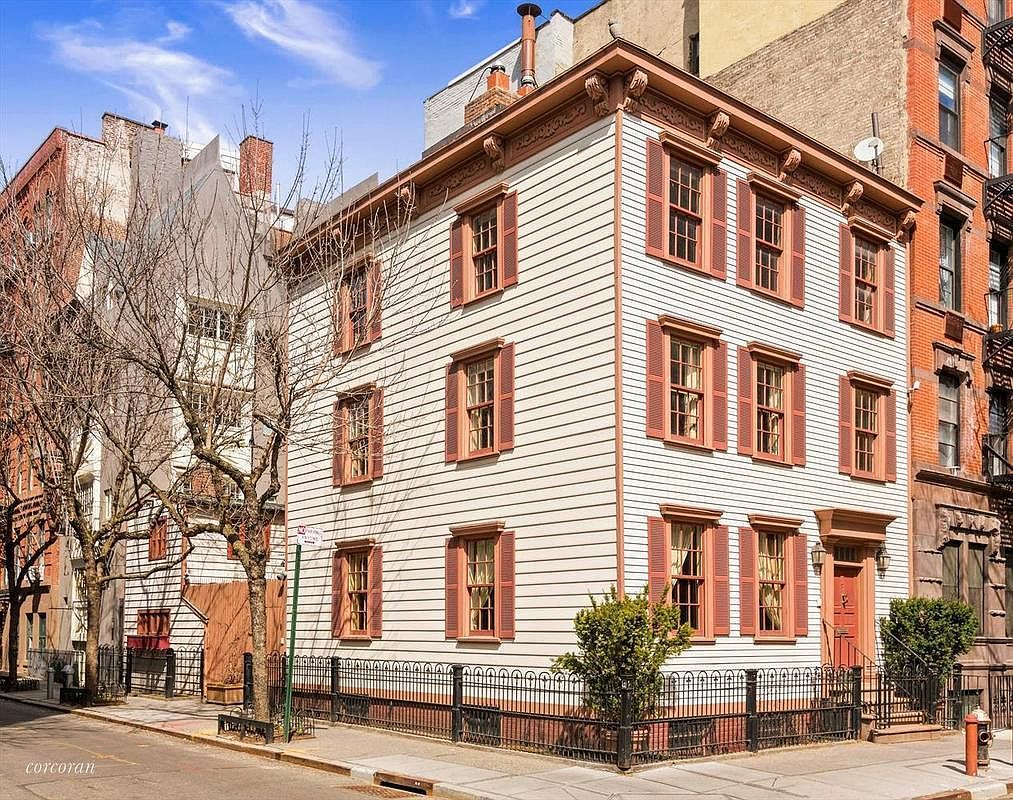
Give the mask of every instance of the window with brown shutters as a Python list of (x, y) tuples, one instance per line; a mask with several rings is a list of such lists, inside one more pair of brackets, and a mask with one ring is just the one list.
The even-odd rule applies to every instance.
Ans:
[(382, 638), (383, 576), (382, 547), (369, 539), (338, 543), (332, 558), (332, 637), (346, 640), (368, 640)]
[(853, 371), (839, 377), (839, 437), (838, 448), (840, 473), (854, 477), (877, 481), (895, 481), (897, 470), (897, 392), (891, 388), (893, 382), (871, 375)]
[(166, 609), (159, 609), (155, 610), (146, 610), (138, 611), (137, 620), (137, 636), (151, 636), (166, 637), (170, 635), (171, 623), (170, 611)]
[(662, 504), (660, 508), (662, 516), (648, 518), (648, 566), (649, 594), (653, 602), (670, 602), (679, 608), (681, 621), (693, 627), (695, 640), (706, 640), (729, 634), (728, 528), (719, 524), (720, 511)]
[(380, 261), (370, 256), (344, 269), (335, 294), (335, 318), (334, 354), (350, 354), (379, 339), (382, 332), (381, 300), (382, 294), (382, 274)]
[(707, 148), (666, 131), (657, 139), (648, 139), (646, 157), (646, 220), (645, 241), (647, 253), (670, 263), (698, 271), (723, 280), (726, 276), (727, 224), (727, 174), (719, 168), (720, 156)]
[(148, 546), (148, 560), (161, 560), (167, 558), (167, 542), (168, 518), (164, 516), (152, 523), (149, 533)]
[(806, 464), (806, 370), (798, 353), (752, 341), (738, 350), (737, 365), (738, 453), (759, 459), (801, 466)]
[(447, 638), (481, 641), (513, 639), (515, 635), (516, 600), (515, 595), (515, 532), (504, 530), (505, 524), (499, 521), (451, 527), (452, 536), (446, 542), (445, 584), (446, 606), (445, 634)]
[(662, 439), (673, 444), (680, 444), (716, 450), (727, 449), (727, 344), (720, 340), (720, 329), (664, 315), (655, 320), (647, 320), (646, 341), (647, 387), (645, 403), (646, 430), (648, 437)]
[(805, 305), (805, 209), (799, 204), (800, 192), (758, 173), (750, 172), (747, 177), (736, 181), (736, 283), (741, 286), (800, 308)]
[(332, 478), (334, 486), (347, 486), (369, 482), (383, 476), (383, 389), (371, 384), (340, 394), (333, 411), (334, 443), (332, 458)]
[(839, 226), (839, 319), (857, 327), (891, 337), (895, 336), (896, 271), (894, 250), (890, 244), (890, 234), (874, 225), (856, 217)]
[(493, 455), (513, 449), (514, 442), (514, 345), (498, 339), (454, 354), (446, 370), (445, 459), (447, 463)]
[(450, 241), (450, 291), (452, 307), (459, 307), (495, 294), (518, 282), (517, 251), (518, 214), (516, 191), (509, 193), (507, 184), (500, 183), (454, 207), (458, 215), (451, 224)]
[(740, 635), (758, 638), (791, 641), (796, 637), (808, 635), (809, 602), (808, 597), (808, 548), (805, 534), (800, 529), (802, 519), (774, 517), (763, 515), (749, 515), (750, 526), (739, 528), (740, 593)]
[[(263, 537), (263, 551), (265, 556), (269, 556), (271, 547), (272, 526), (270, 522), (265, 522), (262, 529)], [(237, 534), (240, 542), (247, 545), (247, 528), (245, 523), (239, 523), (237, 527)], [(227, 540), (227, 558), (230, 560), (238, 560), (239, 556), (234, 547), (233, 542)]]

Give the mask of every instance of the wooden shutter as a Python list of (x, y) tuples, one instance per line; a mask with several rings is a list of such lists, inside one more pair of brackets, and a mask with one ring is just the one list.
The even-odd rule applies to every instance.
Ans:
[(272, 526), (271, 522), (266, 522), (263, 527), (263, 544), (265, 557), (269, 557), (271, 549)]
[(458, 540), (450, 537), (446, 542), (445, 569), (445, 636), (449, 639), (457, 638), (460, 634), (460, 605), (461, 583), (461, 568), (460, 561), (461, 551)]
[(500, 534), (497, 542), (496, 565), (497, 580), (496, 593), (496, 626), (497, 638), (511, 640), (515, 638), (515, 568), (516, 564), (515, 549), (515, 534), (512, 530)]
[(751, 286), (754, 263), (754, 258), (752, 242), (752, 228), (753, 224), (752, 213), (752, 196), (751, 189), (747, 181), (739, 179), (737, 183), (736, 199), (737, 203), (737, 217), (736, 221), (737, 235), (737, 243), (736, 258), (737, 262), (736, 277), (736, 284), (743, 286)]
[(664, 150), (660, 141), (648, 138), (646, 147), (646, 251), (648, 255), (662, 257), (666, 256), (664, 215), (665, 199)]
[(851, 475), (853, 470), (853, 426), (854, 406), (852, 384), (847, 376), (841, 376), (839, 380), (839, 473)]
[(383, 388), (374, 388), (370, 395), (369, 422), (370, 475), (372, 479), (380, 478), (383, 474), (384, 423), (383, 414)]
[(839, 227), (839, 320), (849, 322), (853, 320), (854, 299), (853, 276), (854, 267), (853, 250), (853, 235), (848, 225), (842, 223)]
[(498, 416), (496, 428), (497, 447), (499, 451), (511, 450), (514, 446), (514, 430), (515, 404), (514, 400), (515, 382), (515, 347), (513, 343), (503, 345), (496, 358), (496, 376), (498, 380)]
[(718, 636), (727, 636), (730, 632), (729, 562), (728, 541), (729, 531), (727, 526), (716, 526), (711, 534), (713, 567), (711, 576), (713, 596), (713, 635)]
[(716, 169), (712, 176), (711, 258), (710, 271), (713, 276), (722, 280), (726, 279), (727, 267), (727, 174), (722, 170)]
[(332, 484), (337, 487), (342, 485), (344, 476), (343, 463), (344, 437), (344, 415), (341, 401), (336, 401), (333, 407), (333, 418), (332, 422), (333, 432), (332, 477)]
[(370, 551), (368, 557), (368, 578), (369, 582), (368, 593), (368, 633), (371, 638), (378, 638), (382, 637), (383, 575), (382, 546), (373, 546)]
[(459, 217), (452, 223), (450, 233), (450, 301), (451, 307), (458, 307), (462, 305), (464, 300), (464, 220)]
[(647, 521), (648, 533), (648, 587), (650, 602), (656, 603), (666, 600), (666, 591), (670, 578), (668, 526), (662, 517), (648, 517)]
[(896, 303), (895, 278), (895, 253), (891, 245), (886, 245), (883, 256), (883, 332), (889, 336), (895, 336), (895, 307)]
[(446, 367), (445, 414), (445, 459), (446, 463), (456, 462), (458, 458), (459, 440), (459, 401), (458, 384), (460, 372), (456, 364), (451, 364)]
[(791, 448), (792, 464), (799, 466), (804, 466), (806, 462), (806, 392), (805, 369), (804, 364), (797, 364), (792, 376), (792, 419)]
[(883, 398), (886, 405), (885, 414), (885, 480), (890, 481), (897, 481), (897, 390), (892, 390)]
[(711, 392), (712, 396), (712, 447), (716, 450), (727, 451), (728, 431), (727, 407), (728, 401), (727, 348), (727, 343), (720, 340), (712, 350)]
[(339, 638), (345, 634), (345, 604), (346, 564), (344, 556), (340, 553), (334, 553), (332, 560), (332, 587), (331, 622), (332, 638)]
[(517, 196), (516, 191), (507, 194), (504, 198), (502, 208), (502, 224), (503, 228), (502, 239), (502, 286), (507, 287), (518, 283), (517, 238), (518, 223)]
[(665, 438), (665, 384), (666, 386), (664, 335), (660, 323), (649, 319), (646, 323), (646, 400), (645, 406), (646, 424), (646, 436), (653, 438)]
[(737, 406), (737, 435), (738, 453), (750, 456), (753, 452), (753, 363), (751, 354), (746, 348), (740, 347), (738, 351), (737, 368), (738, 401)]
[(791, 537), (793, 546), (792, 561), (794, 611), (793, 616), (794, 636), (808, 636), (808, 613), (809, 609), (808, 594), (808, 557), (807, 538), (801, 531)]
[(756, 566), (757, 556), (757, 540), (756, 533), (751, 527), (739, 527), (739, 566), (740, 635), (745, 636), (756, 635), (757, 600)]
[(805, 210), (801, 205), (797, 205), (792, 211), (791, 252), (791, 288), (790, 299), (792, 304), (800, 308), (804, 307), (805, 291), (805, 221), (806, 217)]
[(368, 264), (368, 273), (367, 278), (369, 282), (368, 311), (371, 315), (370, 327), (368, 335), (370, 341), (378, 340), (382, 334), (382, 280), (381, 265), (379, 259), (371, 258)]

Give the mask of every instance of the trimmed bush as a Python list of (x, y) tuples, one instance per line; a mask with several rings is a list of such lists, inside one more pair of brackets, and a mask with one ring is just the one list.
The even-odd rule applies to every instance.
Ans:
[(949, 676), (958, 657), (969, 650), (977, 631), (978, 623), (974, 610), (963, 601), (921, 598), (891, 600), (889, 616), (881, 620), (882, 642), (886, 667), (891, 673), (919, 672), (927, 667), (931, 674), (941, 679)]
[(619, 598), (614, 586), (600, 600), (590, 597), (591, 606), (578, 612), (575, 618), (575, 631), (578, 642), (578, 653), (568, 652), (554, 660), (552, 671), (566, 671), (582, 677), (586, 688), (585, 703), (600, 719), (619, 720), (621, 678), (628, 676), (632, 681), (634, 719), (642, 719), (654, 709), (663, 680), (661, 668), (669, 658), (682, 652), (690, 646), (692, 628), (687, 624), (680, 624), (679, 609), (666, 603), (651, 604), (646, 587), (639, 594)]

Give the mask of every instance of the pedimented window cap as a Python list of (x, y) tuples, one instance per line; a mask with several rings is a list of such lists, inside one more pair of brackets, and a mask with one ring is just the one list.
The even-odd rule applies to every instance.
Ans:
[(705, 524), (716, 524), (723, 514), (723, 510), (692, 507), (675, 504), (660, 504), (659, 509), (662, 517), (669, 521), (684, 521)]
[(789, 203), (796, 203), (802, 195), (802, 192), (782, 182), (756, 171), (750, 171), (746, 176), (747, 181), (752, 189), (761, 193), (772, 195)]
[(746, 344), (746, 349), (752, 354), (754, 358), (760, 358), (791, 365), (796, 365), (802, 360), (802, 354), (797, 352), (754, 341), (752, 341)]
[(887, 526), (896, 519), (896, 515), (857, 509), (841, 508), (826, 508), (813, 510), (817, 520), (821, 537), (829, 539), (846, 539), (870, 542), (885, 542)]
[(849, 380), (856, 385), (882, 392), (889, 392), (893, 385), (893, 381), (863, 372), (853, 370), (846, 373)]
[(340, 542), (336, 542), (333, 549), (335, 553), (341, 553), (349, 551), (368, 549), (376, 546), (376, 541), (374, 537), (362, 537), (354, 539), (346, 540)]
[(721, 159), (721, 155), (708, 147), (665, 129), (659, 135), (660, 141), (666, 148), (692, 161), (702, 162), (714, 167), (719, 166)]
[(465, 361), (478, 356), (495, 353), (502, 349), (506, 343), (504, 338), (498, 337), (451, 353), (451, 359), (455, 362)]
[(476, 211), (486, 204), (492, 203), (508, 193), (510, 187), (508, 183), (504, 182), (500, 182), (491, 186), (484, 190), (467, 198), (452, 209), (459, 215), (465, 215)]
[(751, 514), (747, 516), (751, 528), (755, 530), (762, 530), (791, 533), (797, 532), (803, 522), (802, 518), (759, 514)]
[(666, 332), (677, 332), (703, 339), (718, 340), (721, 334), (721, 329), (701, 323), (674, 317), (669, 315), (663, 314), (657, 318), (659, 323)]
[(450, 527), (451, 535), (456, 538), (499, 535), (504, 532), (506, 525), (505, 520), (492, 520), (456, 525)]
[(848, 217), (847, 224), (854, 234), (873, 241), (878, 244), (883, 245), (887, 245), (894, 237), (894, 233), (874, 223), (863, 217), (853, 215)]

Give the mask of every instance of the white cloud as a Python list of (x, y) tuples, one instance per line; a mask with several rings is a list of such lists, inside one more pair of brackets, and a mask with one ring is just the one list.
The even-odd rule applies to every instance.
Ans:
[(356, 88), (370, 88), (380, 81), (380, 65), (355, 54), (349, 30), (333, 15), (303, 0), (241, 0), (226, 4), (225, 9), (238, 27), (251, 39), (263, 39), (312, 66), (325, 81)]
[[(177, 136), (194, 141), (207, 141), (215, 135), (215, 129), (201, 111), (201, 106), (236, 92), (229, 71), (184, 52), (135, 39), (110, 37), (99, 23), (89, 22), (83, 24), (54, 27), (42, 33), (42, 37), (53, 45), (56, 59), (68, 68), (94, 76), (125, 94), (129, 99), (134, 113), (140, 114), (145, 122), (157, 118), (169, 123)], [(169, 35), (186, 35), (170, 22)]]
[(171, 20), (166, 23), (166, 34), (156, 40), (158, 43), (165, 44), (174, 43), (182, 40), (191, 32), (191, 28), (183, 23)]
[(448, 9), (449, 17), (456, 19), (472, 19), (477, 18), (477, 14), (480, 4), (477, 0), (455, 0)]

